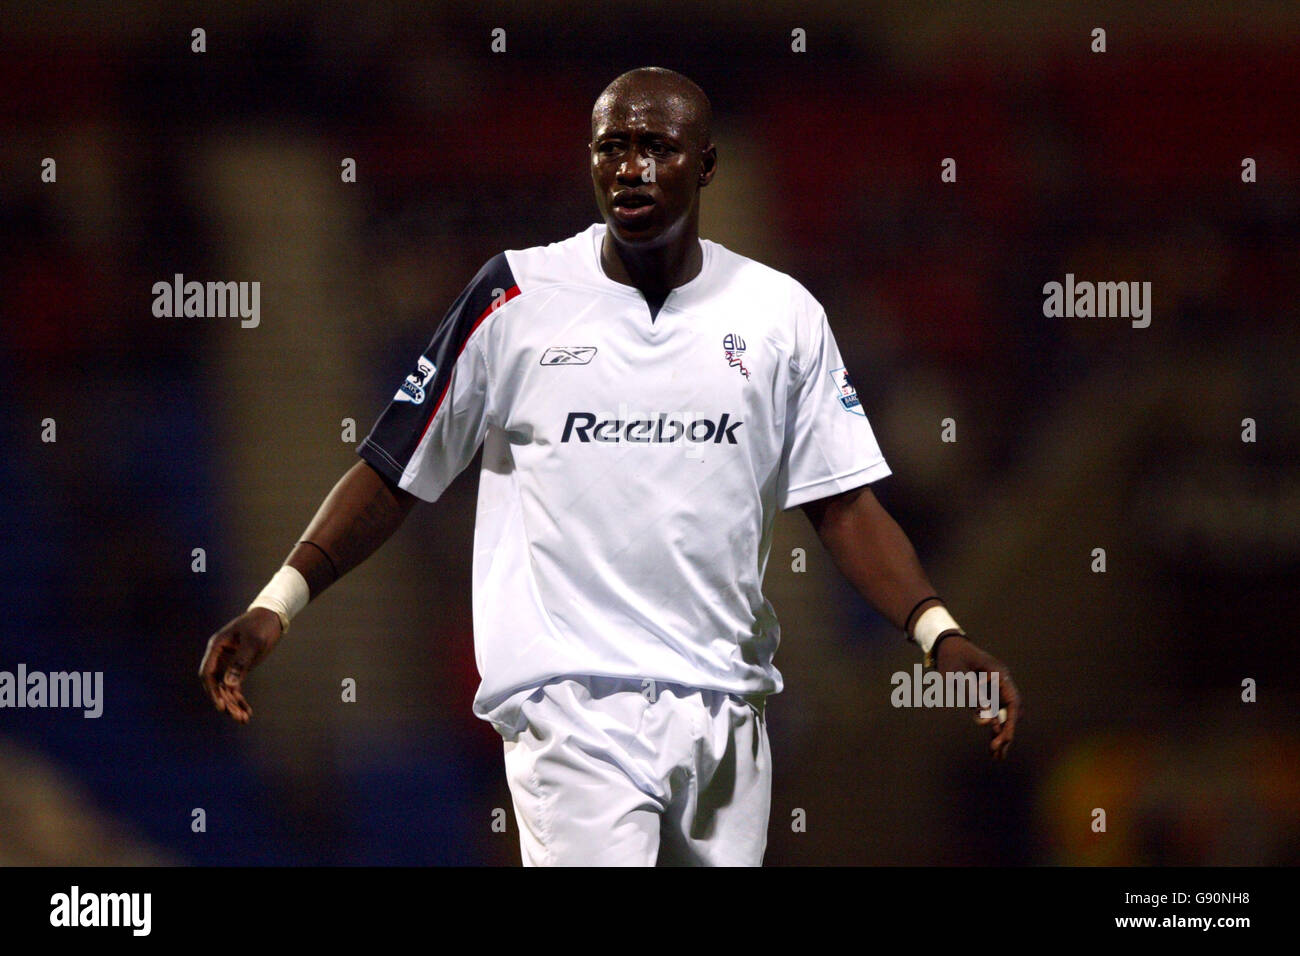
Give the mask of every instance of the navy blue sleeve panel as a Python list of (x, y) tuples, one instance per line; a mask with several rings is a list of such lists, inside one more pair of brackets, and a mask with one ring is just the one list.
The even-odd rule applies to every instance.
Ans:
[[(432, 501), (468, 463), (480, 442), (486, 403), (486, 384), (480, 349), (465, 350), (472, 335), (488, 316), (520, 292), (503, 252), (488, 261), (455, 300), (434, 333), (434, 337), (358, 449), (358, 454), (380, 473), (404, 488)], [(423, 464), (435, 460), (425, 481), (416, 481)], [(439, 425), (426, 448), (420, 447), (437, 419)], [(458, 460), (436, 461), (447, 454)]]

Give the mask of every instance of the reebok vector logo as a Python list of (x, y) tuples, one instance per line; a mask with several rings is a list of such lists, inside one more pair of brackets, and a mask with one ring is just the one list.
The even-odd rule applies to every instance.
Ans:
[(612, 419), (599, 420), (594, 412), (569, 412), (560, 442), (655, 443), (670, 443), (682, 440), (699, 444), (711, 442), (737, 444), (736, 432), (744, 422), (731, 420), (730, 413), (723, 413), (720, 419), (695, 418), (687, 422), (684, 416), (664, 412), (658, 413), (657, 418), (628, 420)]
[(589, 346), (573, 346), (569, 347), (553, 347), (546, 349), (539, 364), (544, 365), (570, 365), (589, 364), (597, 351), (597, 347)]

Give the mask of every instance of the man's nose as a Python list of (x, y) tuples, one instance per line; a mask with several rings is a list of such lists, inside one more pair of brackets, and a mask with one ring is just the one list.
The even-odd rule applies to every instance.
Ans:
[(630, 184), (641, 180), (642, 173), (646, 165), (645, 161), (638, 151), (629, 151), (619, 166), (617, 172), (617, 178), (621, 183)]

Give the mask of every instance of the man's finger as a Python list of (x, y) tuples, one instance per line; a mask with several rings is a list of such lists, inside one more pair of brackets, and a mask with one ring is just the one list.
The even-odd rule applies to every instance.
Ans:
[(240, 720), (242, 710), (241, 705), (242, 696), (237, 686), (232, 686), (228, 682), (224, 682), (221, 687), (221, 691), (227, 713), (236, 720)]
[(247, 665), (242, 662), (238, 658), (231, 662), (225, 670), (223, 681), (224, 686), (231, 688), (237, 691), (248, 674)]
[(1007, 707), (1015, 714), (1022, 705), (1022, 698), (1010, 674), (1002, 671), (999, 678), (1001, 696)]
[(211, 675), (205, 675), (203, 681), (206, 692), (218, 711), (222, 711), (224, 709), (221, 689), (215, 677)]
[(1005, 721), (1008, 726), (1010, 733), (1014, 734), (1018, 721), (1022, 717), (1024, 709), (1023, 700), (1012, 683), (1009, 687), (1009, 691), (1006, 695), (1006, 714)]
[(223, 669), (223, 663), (229, 652), (229, 648), (224, 641), (214, 644), (215, 637), (209, 643), (209, 648), (200, 666), (200, 677), (205, 688), (219, 711), (223, 709), (223, 701), (220, 693), (219, 676)]
[(221, 652), (218, 648), (217, 637), (215, 634), (208, 642), (198, 670), (198, 676), (206, 685), (210, 683), (216, 671), (218, 658)]
[(232, 696), (235, 708), (233, 715), (238, 722), (243, 723), (248, 723), (251, 717), (252, 709), (238, 688), (232, 689)]
[(244, 637), (235, 648), (233, 658), (227, 670), (226, 683), (238, 686), (246, 676), (254, 663), (258, 650), (254, 641), (248, 637)]
[(206, 647), (198, 669), (198, 676), (205, 684), (212, 671), (213, 667), (212, 640), (210, 639)]
[(1014, 737), (1014, 725), (1009, 721), (1001, 726), (990, 745), (996, 756), (1004, 757)]
[(991, 744), (995, 759), (1002, 760), (1006, 758), (1013, 740), (1021, 707), (1021, 699), (1017, 689), (1009, 673), (1004, 670), (999, 670), (999, 683), (1005, 705), (999, 711), (999, 720), (996, 727), (997, 732)]
[(242, 693), (241, 683), (244, 675), (232, 667), (227, 673), (222, 689), (227, 703), (227, 711), (238, 723), (247, 723), (252, 711)]

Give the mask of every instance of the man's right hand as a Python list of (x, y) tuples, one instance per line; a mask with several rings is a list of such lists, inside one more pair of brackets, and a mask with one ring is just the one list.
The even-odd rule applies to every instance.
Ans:
[(242, 683), (247, 674), (270, 653), (282, 635), (281, 623), (275, 612), (258, 606), (235, 618), (211, 637), (199, 669), (199, 676), (218, 711), (224, 711), (240, 724), (250, 721), (252, 711), (242, 692)]
[[(336, 580), (363, 561), (390, 537), (419, 499), (415, 495), (400, 488), (364, 461), (358, 461), (334, 486), (286, 560), (307, 582), (310, 598), (315, 598)], [(211, 637), (198, 674), (215, 706), (239, 723), (248, 723), (252, 711), (242, 693), (242, 681), (271, 651), (283, 635), (280, 620), (274, 611), (259, 606), (237, 617)]]

